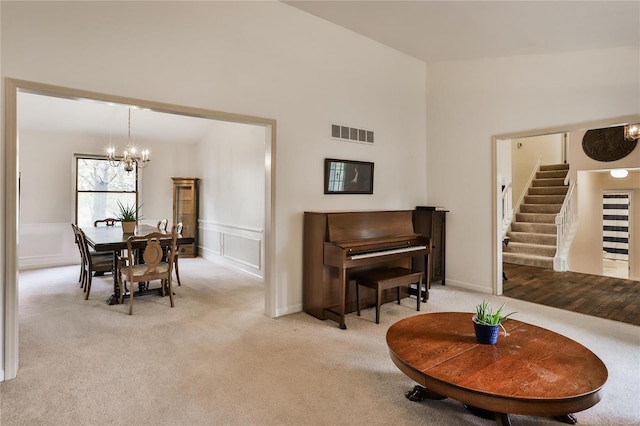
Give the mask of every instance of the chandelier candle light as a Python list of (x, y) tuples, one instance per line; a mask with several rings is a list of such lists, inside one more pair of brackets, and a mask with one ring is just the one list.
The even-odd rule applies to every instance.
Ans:
[(107, 157), (111, 166), (118, 167), (122, 162), (124, 165), (124, 170), (128, 172), (134, 171), (134, 167), (145, 168), (150, 160), (149, 155), (149, 150), (145, 149), (138, 153), (137, 149), (131, 139), (131, 108), (129, 108), (128, 121), (128, 143), (123, 152), (122, 157), (116, 156), (116, 149), (111, 146), (107, 148)]
[(625, 139), (633, 141), (634, 140), (636, 140), (640, 138), (640, 124), (629, 124), (624, 127), (624, 135)]

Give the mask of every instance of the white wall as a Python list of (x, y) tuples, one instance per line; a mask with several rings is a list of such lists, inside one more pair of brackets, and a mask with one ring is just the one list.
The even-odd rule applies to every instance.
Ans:
[(428, 204), (446, 206), (450, 210), (447, 221), (447, 282), (480, 291), (491, 292), (493, 279), (492, 220), (491, 136), (513, 133), (640, 113), (640, 56), (637, 49), (618, 48), (552, 55), (539, 55), (434, 64), (427, 69), (428, 149), (427, 164)]
[(514, 197), (516, 202), (528, 188), (529, 179), (539, 159), (543, 165), (562, 163), (562, 134), (555, 134), (524, 138), (513, 139), (511, 148)]
[[(298, 311), (302, 308), (302, 220), (304, 210), (410, 209), (425, 202), (427, 180), (425, 167), (426, 147), (425, 65), (417, 60), (279, 2), (39, 2), (2, 2), (2, 76), (128, 97), (277, 119), (275, 165), (275, 290), (276, 316)], [(376, 164), (374, 195), (323, 195), (323, 159), (327, 157), (372, 161)], [(376, 141), (373, 146), (330, 140), (330, 123), (339, 123), (375, 131)]]
[(173, 182), (171, 177), (199, 177), (201, 173), (200, 165), (197, 159), (197, 144), (191, 143), (161, 143), (148, 141), (143, 143), (151, 152), (151, 160), (146, 168), (141, 170), (140, 181), (141, 194), (139, 201), (144, 222), (155, 226), (158, 220), (169, 219), (169, 226), (173, 226)]
[(199, 221), (200, 233), (201, 255), (206, 258), (246, 272), (260, 278), (264, 278), (264, 263), (265, 155), (266, 127), (227, 122), (216, 122), (215, 127), (198, 145), (198, 162), (202, 171), (200, 185), (200, 216)]

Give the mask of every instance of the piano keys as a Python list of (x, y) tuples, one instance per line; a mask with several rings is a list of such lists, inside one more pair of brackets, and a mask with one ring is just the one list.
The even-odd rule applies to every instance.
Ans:
[(380, 257), (400, 253), (406, 253), (414, 251), (422, 251), (427, 249), (427, 245), (417, 246), (405, 247), (393, 249), (386, 249), (378, 251), (367, 252), (355, 254), (348, 257), (352, 260), (362, 259), (372, 257)]
[[(431, 248), (429, 239), (414, 232), (413, 219), (413, 210), (397, 211), (343, 212), (304, 212), (303, 293), (303, 310), (320, 319), (330, 319), (338, 323), (341, 328), (346, 329), (345, 314), (355, 311), (355, 284), (350, 282), (350, 276), (354, 273), (366, 269), (385, 267), (401, 267), (412, 269), (412, 261), (414, 257), (424, 256), (424, 265), (430, 265), (428, 259)], [(395, 295), (390, 293), (382, 300), (385, 302), (393, 299)], [(428, 279), (425, 288), (431, 286)]]

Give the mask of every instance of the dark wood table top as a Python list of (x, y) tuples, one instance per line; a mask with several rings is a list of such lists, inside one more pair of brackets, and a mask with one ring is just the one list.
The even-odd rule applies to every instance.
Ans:
[(559, 416), (584, 410), (599, 402), (601, 389), (607, 380), (608, 372), (603, 362), (587, 348), (568, 338), (552, 331), (512, 319), (505, 321), (504, 325), (508, 333), (506, 337), (501, 333), (495, 345), (480, 344), (476, 341), (471, 313), (443, 312), (418, 315), (401, 320), (390, 327), (386, 336), (391, 358), (398, 368), (411, 378), (429, 390), (443, 396), (452, 398), (469, 405), (498, 413), (505, 413), (540, 416)]
[[(82, 229), (87, 238), (87, 242), (95, 251), (115, 251), (127, 249), (127, 239), (132, 235), (144, 235), (153, 232), (158, 232), (167, 233), (163, 231), (159, 231), (156, 227), (142, 224), (137, 226), (134, 234), (124, 234), (121, 226), (111, 226), (83, 227)], [(189, 244), (194, 241), (194, 237), (184, 237), (178, 234), (177, 244)]]

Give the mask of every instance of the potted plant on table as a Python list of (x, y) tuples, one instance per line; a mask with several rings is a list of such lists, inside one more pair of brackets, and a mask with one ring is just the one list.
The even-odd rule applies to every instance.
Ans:
[(137, 208), (134, 206), (124, 205), (118, 200), (117, 204), (120, 211), (117, 215), (117, 217), (122, 223), (123, 233), (130, 234), (134, 233), (138, 217), (137, 218), (139, 208)]
[(476, 306), (476, 312), (472, 318), (474, 325), (477, 341), (482, 344), (496, 344), (500, 328), (504, 331), (504, 335), (507, 335), (506, 330), (502, 324), (502, 322), (515, 312), (504, 315), (502, 314), (505, 304), (504, 304), (495, 312), (491, 309), (486, 301), (484, 301)]

